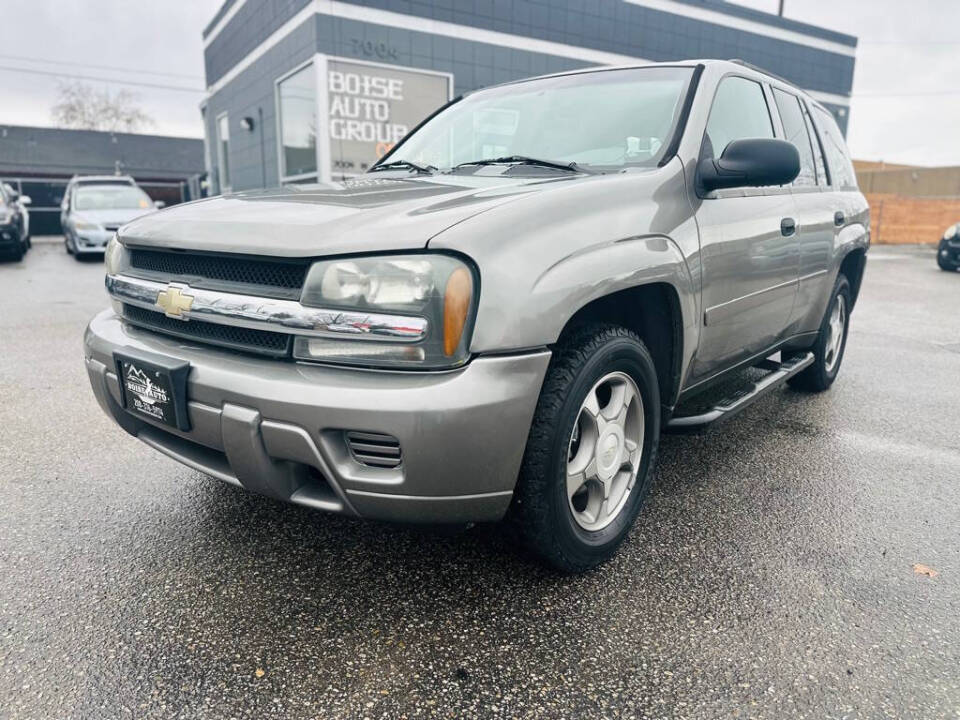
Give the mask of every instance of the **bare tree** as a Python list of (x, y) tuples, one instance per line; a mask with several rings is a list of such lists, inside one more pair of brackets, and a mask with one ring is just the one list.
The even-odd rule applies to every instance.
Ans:
[(139, 95), (127, 90), (120, 90), (112, 95), (108, 89), (97, 90), (79, 81), (73, 82), (60, 82), (58, 88), (59, 100), (51, 109), (53, 121), (56, 127), (121, 132), (134, 132), (154, 125), (153, 121), (138, 105)]

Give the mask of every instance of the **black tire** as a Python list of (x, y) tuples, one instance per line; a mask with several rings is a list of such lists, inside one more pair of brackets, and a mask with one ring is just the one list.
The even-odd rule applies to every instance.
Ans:
[(937, 262), (940, 269), (945, 271), (952, 272), (957, 272), (958, 266), (953, 264), (946, 261), (938, 254)]
[[(797, 390), (812, 392), (822, 392), (830, 388), (837, 376), (841, 367), (848, 335), (851, 304), (851, 295), (849, 282), (844, 274), (839, 274), (831, 295), (831, 299), (825, 312), (813, 350), (815, 359), (811, 365), (788, 381), (789, 385)], [(831, 338), (830, 321), (833, 312), (839, 301), (838, 298), (842, 298), (845, 308), (845, 317), (840, 348), (835, 362), (828, 362), (828, 344)]]
[(23, 259), (24, 255), (24, 250), (22, 246), (23, 245), (19, 245), (12, 250), (11, 250), (8, 256), (11, 261), (15, 262), (19, 262)]
[[(556, 348), (545, 378), (528, 439), (511, 512), (527, 545), (537, 556), (555, 569), (571, 573), (587, 571), (610, 558), (627, 536), (649, 490), (660, 433), (660, 399), (656, 370), (649, 351), (637, 335), (624, 327), (600, 324), (587, 326), (573, 332)], [(641, 457), (635, 482), (620, 511), (606, 527), (595, 531), (584, 530), (575, 520), (566, 492), (566, 466), (573, 429), (585, 397), (597, 381), (615, 370), (626, 374), (635, 382), (643, 402), (644, 432)]]
[(65, 235), (64, 240), (66, 251), (68, 255), (73, 255), (74, 253), (72, 246), (67, 235)]

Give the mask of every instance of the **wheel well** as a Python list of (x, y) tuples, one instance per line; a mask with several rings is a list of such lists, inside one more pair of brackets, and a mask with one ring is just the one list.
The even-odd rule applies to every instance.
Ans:
[(573, 330), (590, 323), (607, 322), (623, 326), (636, 332), (645, 343), (653, 358), (658, 378), (662, 405), (670, 406), (674, 404), (680, 379), (683, 337), (682, 331), (683, 325), (679, 299), (676, 290), (668, 283), (653, 283), (609, 294), (590, 302), (575, 313), (565, 325), (558, 342), (562, 341)]
[(862, 248), (855, 248), (848, 253), (844, 258), (840, 267), (840, 272), (845, 275), (850, 284), (851, 296), (851, 304), (855, 305), (860, 289), (864, 271), (866, 259), (866, 250)]

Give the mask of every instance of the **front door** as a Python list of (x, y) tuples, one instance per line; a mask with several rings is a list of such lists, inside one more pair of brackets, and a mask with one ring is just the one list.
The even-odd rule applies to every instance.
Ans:
[[(785, 334), (797, 293), (799, 258), (795, 201), (788, 188), (746, 188), (715, 191), (700, 199), (696, 214), (701, 240), (702, 286), (702, 329), (693, 372), (694, 380), (703, 380), (774, 345)], [(701, 157), (710, 157), (715, 152), (719, 155), (729, 142), (741, 139), (775, 137), (771, 115), (762, 86), (753, 80), (731, 75), (722, 80), (715, 95), (708, 122)]]

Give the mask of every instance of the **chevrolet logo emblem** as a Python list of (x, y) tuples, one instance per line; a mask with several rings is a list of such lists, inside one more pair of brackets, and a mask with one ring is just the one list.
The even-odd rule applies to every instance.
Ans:
[(189, 312), (192, 306), (194, 297), (185, 293), (191, 289), (187, 285), (170, 283), (165, 290), (159, 291), (156, 302), (156, 306), (163, 310), (167, 317), (183, 320), (188, 320), (183, 315), (184, 312)]

